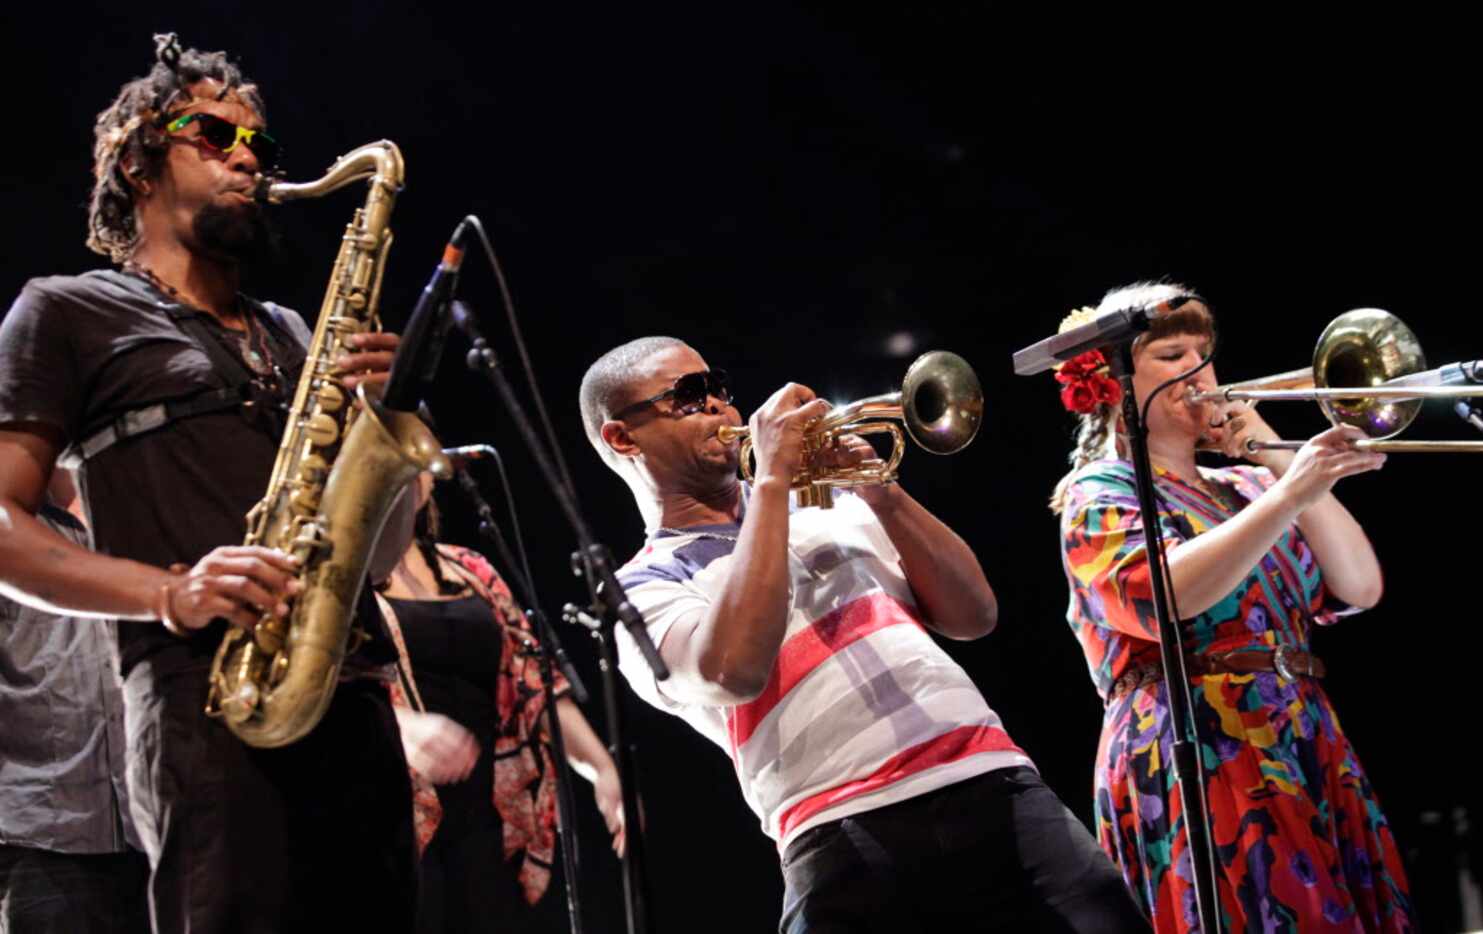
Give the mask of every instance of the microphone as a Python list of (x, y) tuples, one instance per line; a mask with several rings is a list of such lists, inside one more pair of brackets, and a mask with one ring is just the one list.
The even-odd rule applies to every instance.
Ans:
[(1479, 410), (1474, 407), (1465, 401), (1458, 401), (1454, 407), (1454, 411), (1458, 416), (1481, 432), (1483, 432), (1483, 415), (1480, 415)]
[(461, 470), (469, 463), (491, 457), (497, 457), (497, 452), (492, 446), (485, 444), (468, 445), (443, 449), (442, 453), (449, 459), (455, 470)]
[(1483, 382), (1483, 359), (1454, 363), (1441, 367), (1391, 379), (1385, 382), (1384, 386), (1414, 386), (1423, 387), (1438, 386), (1442, 387), (1471, 385)]
[(1016, 375), (1024, 376), (1040, 373), (1089, 350), (1130, 341), (1150, 327), (1150, 310), (1142, 307), (1118, 310), (1099, 315), (1090, 322), (1046, 339), (1014, 353), (1013, 364)]
[(381, 403), (388, 408), (401, 411), (413, 411), (417, 407), (424, 385), (434, 377), (451, 323), (443, 310), (454, 293), (464, 253), (463, 243), (469, 223), (466, 217), (458, 226), (445, 247), (443, 255), (414, 307), (394, 359)]

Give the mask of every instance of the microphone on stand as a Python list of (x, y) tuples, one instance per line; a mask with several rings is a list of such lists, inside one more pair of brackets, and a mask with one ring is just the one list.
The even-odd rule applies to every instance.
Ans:
[(443, 449), (442, 452), (450, 461), (455, 470), (461, 470), (471, 462), (498, 456), (498, 452), (491, 446), (486, 444), (475, 444)]
[(1458, 416), (1483, 433), (1483, 414), (1476, 408), (1465, 401), (1458, 401), (1453, 408)]
[(1456, 363), (1387, 380), (1384, 385), (1388, 386), (1456, 386), (1483, 383), (1483, 359)]
[(455, 300), (450, 304), (448, 317), (465, 335), (471, 343), (471, 347), (466, 356), (466, 362), (470, 369), (487, 369), (497, 366), (498, 362), (479, 326), (475, 313), (464, 301)]
[[(526, 578), (522, 588), (530, 599), (534, 601), (534, 582), (528, 573), (528, 566), (516, 566), (508, 545), (494, 523), (493, 513), (476, 480), (465, 468), (470, 462), (487, 458), (498, 458), (498, 451), (486, 443), (443, 449), (442, 453), (449, 458), (454, 467), (454, 477), (470, 502), (479, 521), (479, 531), (497, 544), (503, 559), (510, 564), (510, 573)], [(574, 695), (581, 704), (588, 700), (588, 690), (564, 651), (559, 640), (537, 608), (533, 606), (527, 616), (537, 629), (536, 642), (551, 652), (552, 659), (570, 684)], [(516, 537), (522, 556), (524, 547), (520, 540), (518, 523), (512, 511), (511, 520), (515, 525)]]
[(417, 408), (424, 386), (434, 378), (452, 321), (443, 310), (455, 292), (464, 252), (463, 242), (469, 223), (466, 217), (457, 227), (445, 247), (443, 255), (418, 300), (406, 326), (383, 393), (382, 404), (391, 409), (411, 412)]
[(1130, 342), (1140, 334), (1149, 329), (1151, 316), (1149, 309), (1140, 307), (1124, 309), (1101, 314), (1089, 322), (1045, 339), (1014, 353), (1013, 364), (1016, 375), (1032, 375), (1045, 371), (1090, 349)]

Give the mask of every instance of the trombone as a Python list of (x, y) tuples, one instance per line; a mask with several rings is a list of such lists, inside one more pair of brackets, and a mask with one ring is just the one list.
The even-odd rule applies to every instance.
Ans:
[[(907, 369), (900, 391), (869, 397), (846, 405), (814, 421), (805, 432), (803, 464), (789, 486), (796, 492), (798, 507), (833, 507), (832, 488), (880, 484), (894, 481), (905, 450), (902, 430), (890, 420), (900, 420), (915, 443), (935, 454), (953, 454), (967, 446), (978, 433), (984, 410), (984, 395), (973, 368), (961, 357), (945, 350), (925, 353)], [(828, 467), (818, 463), (821, 453), (840, 436), (888, 433), (893, 439), (892, 453), (886, 460), (870, 459), (850, 467)], [(753, 478), (751, 462), (752, 442), (746, 427), (721, 426), (716, 435), (724, 444), (742, 438), (740, 458), (742, 476), (750, 482)]]
[[(1483, 386), (1476, 383), (1474, 371), (1455, 365), (1428, 372), (1421, 347), (1413, 332), (1399, 318), (1381, 309), (1363, 308), (1344, 313), (1328, 324), (1317, 342), (1311, 367), (1223, 386), (1202, 392), (1191, 389), (1188, 396), (1190, 402), (1297, 400), (1317, 402), (1331, 424), (1356, 426), (1368, 436), (1353, 443), (1356, 449), (1400, 453), (1483, 452), (1483, 441), (1407, 441), (1390, 439), (1412, 423), (1426, 399), (1483, 397)], [(1247, 441), (1248, 450), (1297, 450), (1307, 442), (1283, 440), (1270, 442)], [(1469, 385), (1446, 385), (1455, 381)]]

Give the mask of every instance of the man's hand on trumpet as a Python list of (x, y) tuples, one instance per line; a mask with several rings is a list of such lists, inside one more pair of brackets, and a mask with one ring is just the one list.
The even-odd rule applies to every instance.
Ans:
[[(838, 470), (865, 467), (876, 468), (881, 466), (881, 458), (874, 446), (862, 436), (854, 434), (835, 435), (831, 442), (820, 449), (815, 461), (821, 469)], [(853, 491), (863, 499), (873, 508), (879, 510), (896, 486), (892, 484), (871, 484), (852, 487)]]
[(777, 391), (751, 416), (749, 425), (756, 461), (755, 477), (758, 484), (773, 478), (787, 488), (804, 462), (804, 437), (810, 424), (828, 412), (830, 402), (818, 398), (812, 390), (800, 384), (790, 383)]

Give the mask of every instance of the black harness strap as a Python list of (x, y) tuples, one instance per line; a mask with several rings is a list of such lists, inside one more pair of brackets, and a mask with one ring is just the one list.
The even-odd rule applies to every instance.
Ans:
[[(74, 469), (121, 441), (159, 428), (184, 418), (255, 404), (254, 382), (256, 377), (238, 357), (228, 351), (211, 332), (200, 314), (177, 304), (164, 309), (173, 322), (211, 362), (213, 378), (224, 385), (182, 399), (159, 402), (127, 411), (83, 433), (84, 439), (68, 447), (59, 458), (59, 464)], [(298, 337), (278, 318), (283, 312), (274, 306), (249, 301), (262, 314), (280, 349), (286, 349), (290, 371), (297, 370), (306, 358)]]

